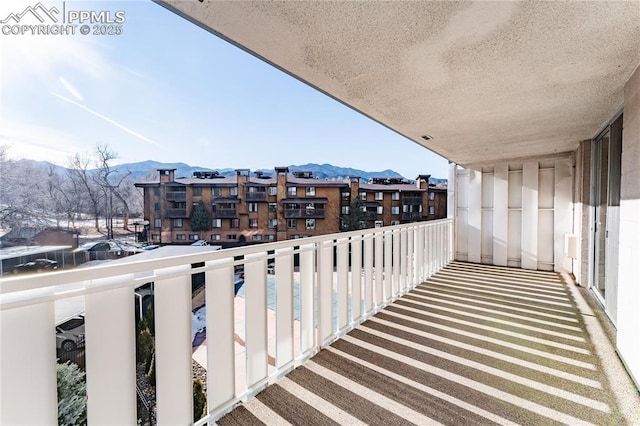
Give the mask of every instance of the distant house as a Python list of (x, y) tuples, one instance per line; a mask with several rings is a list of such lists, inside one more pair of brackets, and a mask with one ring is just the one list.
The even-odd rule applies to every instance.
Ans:
[(46, 246), (69, 246), (73, 249), (78, 248), (78, 232), (59, 228), (29, 227), (23, 227), (25, 228), (15, 229), (0, 237), (0, 244), (7, 247), (14, 246), (29, 246), (33, 245)]

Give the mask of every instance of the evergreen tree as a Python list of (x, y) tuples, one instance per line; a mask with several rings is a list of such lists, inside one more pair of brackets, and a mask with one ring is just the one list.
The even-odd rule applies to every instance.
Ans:
[(200, 200), (197, 205), (194, 206), (191, 218), (191, 227), (193, 231), (205, 231), (210, 229), (211, 218), (202, 200)]
[(84, 373), (80, 370), (76, 364), (68, 363), (57, 365), (57, 383), (58, 405), (58, 425), (84, 425), (87, 421), (86, 402), (87, 404), (86, 388), (86, 384), (84, 380)]
[(367, 226), (369, 219), (368, 215), (365, 209), (365, 205), (361, 198), (357, 197), (350, 205), (349, 214), (345, 218), (344, 222), (346, 231), (360, 230), (361, 229), (367, 228)]

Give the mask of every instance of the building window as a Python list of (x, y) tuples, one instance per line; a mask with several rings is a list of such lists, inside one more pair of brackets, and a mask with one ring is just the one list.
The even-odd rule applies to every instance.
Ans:
[(434, 215), (435, 213), (435, 207), (433, 206), (429, 206), (428, 209), (428, 214), (430, 215)]
[(159, 196), (160, 194), (160, 189), (159, 187), (155, 187), (154, 186), (153, 191), (154, 196)]
[(315, 196), (315, 187), (306, 187), (306, 195), (309, 196)]
[(270, 218), (268, 221), (268, 227), (272, 229), (275, 228), (277, 228), (278, 220), (275, 218)]
[(341, 195), (343, 200), (348, 200), (350, 197), (350, 192), (348, 191), (342, 191)]
[(366, 192), (361, 192), (360, 191), (359, 196), (362, 201), (366, 201), (367, 197), (367, 196)]
[(383, 214), (383, 206), (377, 206), (377, 214), (379, 215)]
[(293, 235), (292, 234), (291, 239), (298, 239), (301, 237), (298, 235)]
[(219, 241), (221, 239), (221, 235), (219, 234), (212, 234), (211, 236), (211, 240), (214, 241)]
[(311, 230), (315, 229), (316, 223), (315, 219), (306, 219), (305, 224), (305, 228), (309, 230)]
[(430, 200), (434, 200), (435, 198), (435, 194), (434, 192), (430, 192), (428, 195), (428, 199)]
[(154, 204), (154, 211), (160, 211), (161, 209), (161, 204), (157, 202), (155, 203)]
[(391, 199), (394, 200), (399, 200), (400, 198), (400, 193), (398, 192), (393, 192), (391, 195)]
[(401, 224), (400, 223), (400, 221), (396, 220), (392, 220), (391, 223), (392, 226), (397, 225)]
[(383, 227), (383, 221), (375, 221), (374, 226), (376, 227), (374, 228), (379, 228)]
[(350, 207), (348, 206), (342, 206), (341, 211), (343, 215), (348, 215), (350, 210)]
[(211, 190), (212, 196), (221, 196), (221, 188), (219, 187), (212, 187)]
[(194, 241), (200, 240), (199, 239), (199, 235), (197, 234), (190, 234), (189, 236), (189, 240)]
[(287, 195), (291, 197), (293, 197), (297, 195), (297, 188), (292, 186), (287, 188)]
[(238, 188), (236, 187), (233, 187), (229, 188), (229, 195), (232, 196), (237, 196), (238, 194)]
[(158, 234), (152, 234), (151, 237), (152, 240), (155, 241), (159, 241), (160, 239), (160, 235)]
[(378, 201), (384, 200), (383, 199), (383, 192), (375, 192), (375, 196), (374, 199)]
[(173, 226), (176, 227), (181, 228), (183, 225), (183, 219), (179, 218), (173, 220)]
[(230, 228), (235, 229), (239, 229), (240, 227), (240, 223), (239, 219), (230, 219)]
[(184, 234), (178, 234), (177, 233), (176, 238), (178, 241), (182, 241), (186, 240), (186, 235)]
[(394, 215), (398, 215), (400, 213), (399, 206), (392, 206), (391, 209), (391, 214)]
[(236, 240), (237, 238), (236, 234), (228, 234), (227, 236), (227, 240)]
[(257, 228), (258, 226), (258, 219), (256, 218), (250, 218), (249, 221), (249, 227), (252, 228)]
[(154, 219), (154, 227), (157, 228), (161, 228), (162, 226), (162, 219), (156, 218), (158, 219)]
[(202, 187), (194, 187), (193, 190), (193, 196), (201, 196), (202, 194)]
[(248, 203), (248, 211), (251, 212), (257, 212), (258, 210), (258, 203), (250, 202), (252, 203)]
[(258, 235), (260, 234), (257, 235), (253, 235), (252, 240), (255, 241), (261, 241), (262, 239), (262, 235)]
[(287, 219), (287, 228), (291, 229), (295, 229), (297, 226), (297, 220), (295, 219)]
[(217, 218), (212, 220), (212, 227), (215, 228), (221, 228), (222, 225), (221, 220), (222, 219)]
[(272, 196), (276, 196), (277, 194), (277, 187), (275, 186), (270, 186), (269, 189), (269, 195)]
[(270, 234), (272, 235), (266, 235), (265, 238), (267, 241), (274, 241), (275, 239), (275, 235)]
[(277, 204), (275, 203), (269, 203), (268, 206), (268, 211), (271, 212), (277, 212)]

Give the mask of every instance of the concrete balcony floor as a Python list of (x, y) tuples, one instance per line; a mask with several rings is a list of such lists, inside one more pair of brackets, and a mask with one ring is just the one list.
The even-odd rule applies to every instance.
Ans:
[(574, 285), (567, 275), (455, 262), (292, 372), (219, 420), (218, 425), (277, 424), (323, 425), (332, 424), (424, 425), (505, 424), (592, 424), (599, 425), (640, 424), (640, 397), (615, 352), (613, 327), (587, 290)]

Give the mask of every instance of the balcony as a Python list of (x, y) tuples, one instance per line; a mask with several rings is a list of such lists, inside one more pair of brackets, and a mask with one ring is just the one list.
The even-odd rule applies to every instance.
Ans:
[(182, 191), (174, 191), (170, 192), (166, 192), (166, 200), (168, 201), (181, 202), (185, 202), (186, 200), (186, 192)]
[[(208, 385), (207, 414), (196, 425), (212, 424), (226, 414), (226, 421), (244, 424), (255, 417), (267, 424), (284, 420), (315, 425), (329, 418), (340, 424), (371, 423), (523, 423), (538, 424), (551, 422), (608, 424), (625, 414), (617, 392), (634, 392), (628, 379), (606, 375), (624, 372), (599, 323), (578, 289), (564, 275), (452, 262), (453, 256), (453, 220), (442, 220), (337, 234), (225, 250), (5, 279), (0, 287), (2, 315), (2, 387), (13, 391), (2, 393), (2, 423), (56, 424), (56, 392), (54, 311), (80, 297), (84, 302), (86, 329), (85, 350), (89, 424), (136, 424), (134, 289), (152, 280), (155, 284), (156, 400), (158, 424), (192, 424), (192, 361), (206, 368)], [(217, 314), (206, 316), (208, 351), (205, 343), (192, 349), (191, 276), (205, 273), (206, 309)], [(244, 291), (234, 298), (234, 271), (244, 270)], [(595, 353), (591, 338), (598, 339), (599, 350)], [(243, 410), (230, 410), (244, 400)], [(299, 257), (299, 269), (294, 269), (294, 257)], [(611, 358), (603, 362), (602, 353)]]
[(266, 202), (267, 200), (267, 196), (266, 192), (251, 192), (247, 191), (246, 193), (245, 191), (245, 200), (251, 202)]
[(423, 200), (422, 197), (414, 197), (408, 196), (402, 198), (402, 204), (405, 205), (422, 205)]
[(177, 208), (179, 209), (166, 209), (165, 214), (166, 218), (184, 218), (188, 217), (187, 214), (187, 209), (181, 208), (183, 209)]
[(403, 212), (401, 216), (402, 220), (417, 221), (422, 220), (422, 212)]
[(378, 216), (377, 211), (367, 211), (368, 220), (377, 220)]
[(284, 214), (285, 218), (319, 218), (321, 219), (325, 217), (325, 209), (321, 208), (311, 209), (301, 208), (303, 209), (285, 209)]
[(217, 218), (236, 218), (237, 216), (237, 209), (225, 209), (217, 208), (214, 213), (213, 216)]

